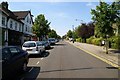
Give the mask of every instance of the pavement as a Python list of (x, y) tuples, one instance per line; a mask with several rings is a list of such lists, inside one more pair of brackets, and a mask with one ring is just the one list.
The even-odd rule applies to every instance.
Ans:
[(74, 43), (69, 41), (65, 41), (80, 49), (95, 57), (113, 66), (114, 67), (116, 67), (120, 69), (120, 50), (112, 49), (108, 49), (108, 54), (106, 54), (106, 51), (103, 46), (98, 46), (91, 44), (84, 43), (74, 42)]

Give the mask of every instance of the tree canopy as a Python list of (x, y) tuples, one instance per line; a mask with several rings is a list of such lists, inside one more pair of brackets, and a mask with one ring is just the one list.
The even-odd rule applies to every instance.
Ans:
[(38, 15), (35, 19), (35, 20), (34, 24), (32, 28), (33, 30), (33, 34), (34, 32), (37, 36), (37, 37), (41, 38), (41, 39), (47, 35), (48, 35), (49, 29), (50, 31), (50, 25), (49, 27), (50, 23), (50, 22), (47, 21), (49, 20), (46, 20), (44, 15), (42, 14)]
[(104, 37), (102, 38), (106, 37), (106, 35), (112, 36), (113, 34), (113, 28), (112, 27), (113, 23), (116, 23), (119, 18), (119, 15), (118, 17), (119, 13), (116, 6), (115, 2), (111, 3), (113, 4), (108, 4), (104, 2), (100, 2), (100, 3), (97, 7), (96, 5), (96, 9), (92, 9), (91, 12), (92, 16), (93, 14), (92, 19), (94, 20), (95, 24), (95, 35), (98, 37)]

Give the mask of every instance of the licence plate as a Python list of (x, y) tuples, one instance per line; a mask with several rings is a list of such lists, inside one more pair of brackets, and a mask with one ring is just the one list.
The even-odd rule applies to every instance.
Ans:
[(26, 49), (26, 51), (32, 51), (32, 49)]

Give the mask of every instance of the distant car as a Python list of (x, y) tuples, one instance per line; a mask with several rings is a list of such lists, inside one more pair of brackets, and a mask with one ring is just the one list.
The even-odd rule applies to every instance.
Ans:
[(56, 39), (54, 38), (49, 38), (48, 40), (50, 44), (55, 44), (56, 43)]
[(69, 38), (69, 41), (73, 41), (73, 38)]
[(45, 48), (45, 49), (49, 49), (50, 47), (50, 43), (47, 41), (42, 41), (43, 45)]
[(42, 42), (38, 41), (27, 41), (22, 45), (22, 49), (28, 52), (28, 54), (40, 54), (41, 56), (41, 53), (45, 51), (45, 47), (43, 46)]
[(21, 72), (25, 72), (27, 69), (27, 65), (29, 60), (28, 55), (29, 54), (25, 51), (15, 46), (6, 46), (8, 47), (4, 47), (1, 49), (0, 50), (3, 50), (1, 51), (2, 53), (2, 79), (5, 80), (12, 80), (9, 78), (15, 77), (13, 75), (20, 72), (21, 70)]

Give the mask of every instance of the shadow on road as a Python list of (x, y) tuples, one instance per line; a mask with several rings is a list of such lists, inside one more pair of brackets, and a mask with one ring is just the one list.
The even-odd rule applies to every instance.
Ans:
[(24, 76), (20, 78), (23, 80), (36, 80), (38, 75), (39, 75), (41, 68), (39, 67), (34, 67), (36, 66), (32, 67), (28, 67), (28, 68), (27, 72), (23, 75)]
[(41, 55), (37, 54), (33, 54), (29, 55), (29, 58), (37, 58), (48, 57), (50, 53), (47, 51), (43, 52)]
[(55, 47), (51, 47), (45, 50), (50, 50), (54, 48)]
[(120, 50), (108, 50), (111, 52), (120, 54)]
[(53, 46), (65, 46), (67, 44), (62, 44), (58, 43)]
[(82, 70), (95, 69), (119, 69), (115, 67), (89, 67), (87, 68), (78, 68), (66, 69), (62, 69), (54, 70), (42, 71), (39, 73), (46, 73), (53, 72), (66, 71), (71, 71)]
[(5, 79), (1, 79), (4, 80), (36, 80), (36, 79), (40, 72), (40, 67), (28, 67), (26, 72), (25, 73), (19, 72), (15, 73), (17, 74), (11, 73), (10, 77), (11, 75), (11, 77), (8, 78), (7, 76)]

